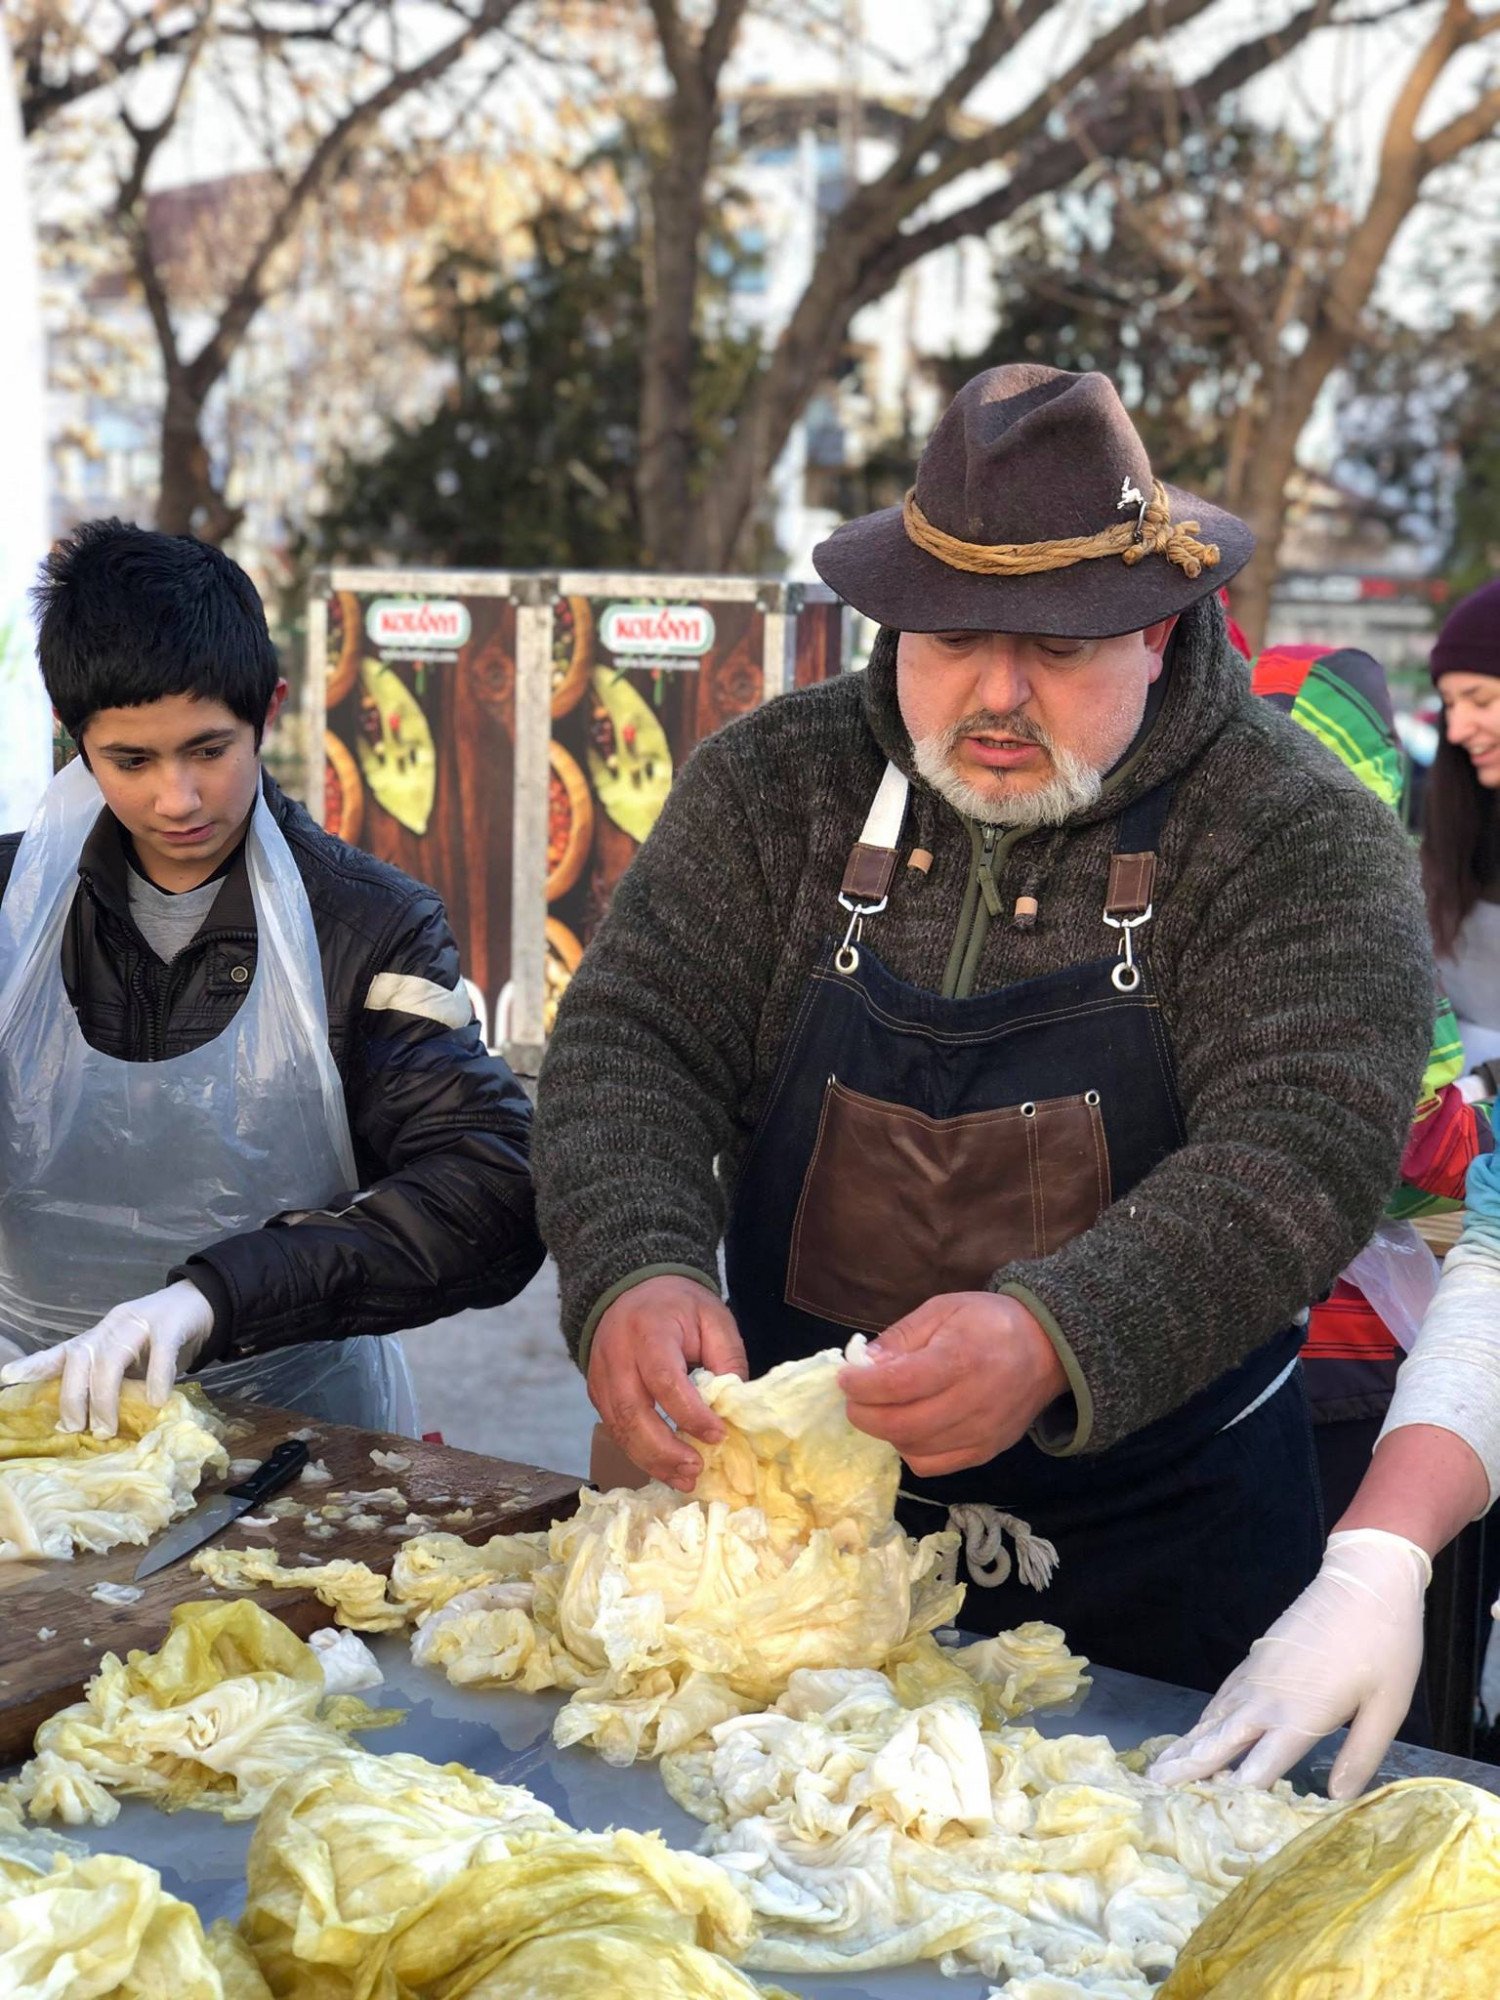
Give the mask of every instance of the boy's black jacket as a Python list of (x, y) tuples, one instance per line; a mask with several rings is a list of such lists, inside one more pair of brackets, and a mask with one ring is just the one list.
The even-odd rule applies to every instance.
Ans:
[[(485, 1049), (477, 1027), (365, 1004), (378, 974), (405, 975), (451, 992), (458, 983), (459, 957), (441, 900), (432, 890), (328, 834), (266, 776), (265, 793), (308, 893), (320, 951), (332, 1052), (344, 1087), (360, 1185), (315, 1214), (268, 1219), (267, 1226), (212, 1244), (170, 1275), (191, 1277), (215, 1305), (215, 1333), (199, 1364), (316, 1339), (415, 1327), (467, 1307), (501, 1304), (523, 1288), (543, 1260), (528, 1169), (530, 1106), (508, 1067)], [(223, 1031), (248, 991), (257, 956), (256, 923), (242, 848), (201, 932), (169, 967), (156, 958), (130, 918), (126, 853), (116, 821), (103, 813), (79, 860), (80, 885), (64, 935), (63, 975), (88, 1043), (126, 1062), (162, 1060), (196, 1048)], [(0, 895), (7, 885), (21, 836), (0, 836)]]

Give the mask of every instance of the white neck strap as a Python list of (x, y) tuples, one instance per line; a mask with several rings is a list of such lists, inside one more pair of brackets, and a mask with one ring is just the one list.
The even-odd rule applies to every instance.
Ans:
[(907, 807), (910, 789), (909, 779), (892, 763), (888, 762), (860, 836), (860, 846), (893, 852), (897, 848)]

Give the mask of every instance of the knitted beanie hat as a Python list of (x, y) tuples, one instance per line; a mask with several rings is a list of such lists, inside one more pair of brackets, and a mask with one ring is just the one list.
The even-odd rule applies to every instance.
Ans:
[(1431, 674), (1435, 683), (1445, 673), (1459, 672), (1500, 677), (1500, 579), (1493, 580), (1464, 599), (1451, 611), (1441, 628), (1430, 657)]

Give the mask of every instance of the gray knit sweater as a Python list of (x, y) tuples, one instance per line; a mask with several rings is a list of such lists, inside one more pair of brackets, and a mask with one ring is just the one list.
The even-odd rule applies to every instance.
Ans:
[[(1115, 936), (1101, 925), (1115, 817), (1128, 800), (1175, 775), (1146, 950), (1176, 1062), (1188, 1141), (1090, 1229), (1049, 1257), (1005, 1266), (990, 1283), (1026, 1301), (1059, 1348), (1074, 1403), (1037, 1435), (1054, 1452), (1099, 1451), (1165, 1413), (1247, 1355), (1322, 1293), (1375, 1226), (1396, 1175), (1430, 1040), (1434, 983), (1411, 850), (1393, 815), (1306, 733), (1255, 699), (1212, 597), (1178, 622), (1157, 717), (1092, 809), (1062, 828), (1004, 835), (993, 863), (1000, 910), (1009, 913), (1023, 885), (1039, 884), (1040, 918), (1030, 932), (988, 918), (977, 880), (978, 831), (918, 780), (905, 838), (934, 855), (928, 874), (904, 868), (867, 941), (897, 977), (953, 996), (988, 990), (1110, 952)], [(910, 745), (895, 698), (894, 635), (882, 634), (867, 672), (789, 695), (723, 729), (689, 760), (566, 995), (542, 1073), (532, 1153), (541, 1228), (561, 1270), (564, 1333), (581, 1363), (601, 1310), (631, 1283), (656, 1271), (682, 1271), (716, 1287), (717, 1252), (739, 1156), (762, 1110), (805, 978), (837, 923), (840, 877), (889, 755), (911, 774)]]

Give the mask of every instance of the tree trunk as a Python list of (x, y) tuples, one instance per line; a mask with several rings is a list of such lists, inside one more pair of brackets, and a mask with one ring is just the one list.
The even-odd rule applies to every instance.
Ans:
[(1348, 237), (1347, 246), (1312, 315), (1307, 346), (1269, 381), (1269, 405), (1244, 469), (1242, 489), (1228, 500), (1249, 522), (1257, 535), (1257, 553), (1231, 589), (1234, 612), (1254, 649), (1263, 645), (1285, 524), (1286, 486), (1296, 463), (1296, 446), (1325, 382), (1348, 359), (1390, 246), (1420, 197), (1427, 176), (1464, 144), (1474, 143), (1494, 127), (1487, 103), (1421, 142), (1415, 132), (1424, 107), (1453, 53), (1471, 38), (1474, 22), (1461, 0), (1450, 0), (1409, 70), (1382, 137), (1380, 168), (1368, 207)]
[(1238, 490), (1227, 494), (1227, 504), (1250, 524), (1256, 536), (1256, 553), (1230, 586), (1233, 614), (1255, 652), (1264, 646), (1271, 598), (1285, 526), (1286, 487), (1295, 466), (1297, 443), (1321, 385), (1321, 373), (1308, 392), (1300, 377), (1277, 387), (1257, 429), (1255, 445), (1245, 460)]
[(202, 433), (205, 397), (190, 380), (186, 370), (174, 370), (169, 374), (161, 430), (161, 477), (155, 524), (165, 532), (196, 535), (219, 544), (237, 529), (244, 510), (228, 506), (213, 479), (209, 455)]
[(651, 568), (691, 568), (694, 536), (691, 480), (694, 458), (693, 388), (695, 323), (705, 188), (716, 112), (713, 97), (678, 89), (649, 178), (648, 300), (642, 353), (640, 452), (637, 487), (643, 561)]
[(713, 473), (712, 506), (700, 510), (695, 524), (703, 567), (711, 569), (727, 566), (749, 527), (773, 467), (813, 394), (833, 369), (852, 318), (859, 307), (859, 260), (848, 248), (860, 240), (846, 216), (844, 229), (823, 248), (814, 276), (772, 352), (766, 368), (752, 386), (738, 420), (734, 439)]
[[(697, 64), (688, 65), (676, 0), (651, 0), (675, 87), (666, 129), (671, 155), (652, 175), (653, 227), (661, 233), (648, 252), (648, 351), (642, 374), (641, 463), (637, 480), (645, 555), (662, 561), (672, 549), (691, 570), (730, 567), (751, 540), (766, 481), (809, 400), (836, 363), (850, 320), (931, 249), (987, 232), (1032, 200), (1071, 183), (1085, 166), (1120, 149), (1159, 144), (1162, 105), (1156, 85), (1096, 96), (1082, 130), (1046, 137), (1042, 112), (1055, 108), (1050, 90), (1000, 128), (1010, 135), (986, 159), (1017, 155), (1009, 185), (903, 232), (903, 224), (978, 163), (969, 145), (948, 145), (946, 166), (930, 167), (927, 154), (971, 89), (1046, 8), (1005, 9), (993, 0), (995, 42), (982, 35), (940, 96), (916, 117), (926, 137), (879, 180), (860, 188), (828, 233), (808, 287), (738, 413), (736, 433), (700, 502), (691, 493), (690, 383), (681, 359), (691, 355), (693, 317), (680, 257), (689, 234), (696, 249), (702, 225), (702, 181), (689, 193), (684, 184), (690, 158), (706, 173), (717, 111), (718, 77), (744, 9), (742, 0), (717, 0)], [(1193, 87), (1200, 112), (1287, 55), (1328, 20), (1329, 0), (1311, 0), (1291, 20), (1234, 46)], [(1100, 65), (1119, 64), (1126, 52), (1117, 28), (1092, 44)], [(1076, 85), (1087, 85), (1092, 73), (1085, 55), (1071, 72)]]

